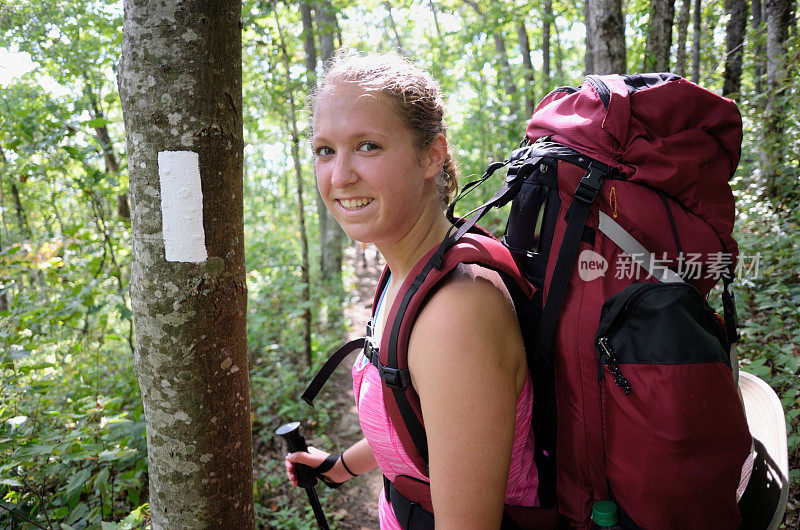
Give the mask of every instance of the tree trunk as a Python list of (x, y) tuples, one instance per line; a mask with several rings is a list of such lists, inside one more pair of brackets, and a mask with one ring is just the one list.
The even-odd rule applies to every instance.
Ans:
[(692, 72), (691, 81), (698, 84), (700, 80), (700, 57), (701, 35), (701, 23), (702, 9), (701, 0), (694, 0), (693, 11), (693, 32), (692, 55)]
[(556, 58), (555, 67), (556, 65), (556, 77), (559, 85), (563, 85), (565, 77), (564, 78), (563, 63), (564, 63), (563, 56), (563, 47), (560, 39), (560, 35), (558, 31), (557, 25), (554, 24), (553, 26), (555, 34)]
[[(94, 127), (95, 133), (104, 156), (106, 172), (116, 177), (119, 173), (119, 167), (107, 127), (105, 124)], [(88, 75), (83, 75), (86, 80), (85, 92), (89, 100), (92, 113), (93, 120), (105, 120), (104, 113), (98, 102), (97, 98), (89, 81)], [(130, 208), (127, 194), (121, 194), (117, 196), (117, 215), (122, 218), (130, 219)]]
[[(320, 240), (320, 260), (321, 282), (327, 287), (328, 291), (338, 297), (343, 290), (342, 277), (343, 248), (346, 236), (335, 219), (325, 206), (323, 201), (317, 189), (316, 194), (317, 211), (319, 220)], [(315, 12), (315, 20), (319, 37), (320, 47), (319, 51), (321, 61), (326, 62), (333, 54), (335, 49), (334, 38), (337, 28), (336, 13), (329, 0), (320, 1)], [(330, 315), (332, 320), (337, 320), (341, 311), (341, 303), (331, 307), (334, 313)]]
[[(496, 30), (491, 32), (495, 46), (496, 62), (498, 66), (500, 79), (507, 97), (507, 101), (510, 114), (515, 116), (519, 116), (520, 110), (517, 105), (517, 98), (518, 90), (512, 73), (507, 51), (506, 44), (502, 32)], [(481, 7), (475, 0), (464, 0), (465, 3), (474, 10), (481, 20), (487, 23), (496, 23), (492, 20), (487, 20), (486, 16)]]
[(301, 0), (300, 5), (301, 18), (303, 27), (303, 44), (305, 56), (306, 76), (306, 81), (309, 95), (314, 92), (316, 85), (316, 73), (317, 55), (314, 37), (313, 16), (311, 7), (307, 0)]
[(551, 76), (551, 37), (550, 32), (553, 19), (553, 11), (552, 0), (543, 0), (542, 41), (542, 53), (543, 55), (542, 70), (544, 93), (548, 94), (553, 87)]
[(429, 0), (429, 6), (432, 13), (433, 18), (438, 38), (441, 41), (443, 37), (442, 34), (438, 19), (438, 14), (435, 6), (433, 0)]
[(589, 75), (594, 72), (594, 64), (593, 51), (595, 46), (593, 38), (590, 38), (594, 30), (592, 29), (591, 2), (590, 0), (584, 0), (584, 15), (585, 37), (584, 69), (584, 76)]
[[(791, 18), (791, 7), (790, 0), (765, 0), (765, 16), (767, 27), (767, 85), (764, 127), (764, 143), (761, 149), (761, 172), (764, 178), (767, 196), (778, 204), (790, 191), (790, 186), (794, 186), (791, 178), (783, 173), (782, 163), (786, 149), (783, 118), (786, 112), (786, 95), (779, 93), (787, 84), (788, 70), (786, 45)], [(783, 181), (790, 181), (788, 185)]]
[(626, 72), (626, 50), (624, 36), (624, 19), (622, 13), (621, 0), (587, 0), (589, 5), (588, 11), (590, 15), (588, 19), (587, 43), (592, 43), (591, 69), (588, 73), (599, 74), (622, 73)]
[[(763, 9), (761, 0), (752, 0), (752, 23), (753, 35), (755, 42), (753, 57), (754, 65), (754, 82), (756, 94), (760, 96), (764, 93), (764, 79), (766, 68), (765, 55), (766, 57), (766, 51), (764, 46), (765, 38), (763, 34)], [(759, 97), (756, 104), (759, 108), (763, 109), (763, 103)]]
[(11, 191), (17, 219), (19, 232), (23, 239), (32, 239), (32, 234), (26, 212), (22, 204), (18, 186), (14, 180), (14, 176), (12, 174), (11, 181)]
[[(310, 271), (309, 249), (305, 221), (305, 212), (304, 189), (302, 167), (300, 156), (300, 137), (297, 122), (297, 110), (293, 94), (289, 92), (290, 113), (289, 117), (291, 132), (291, 149), (295, 172), (295, 178), (298, 207), (299, 232), (301, 243), (301, 274), (304, 330), (304, 353), (307, 366), (313, 366), (311, 339), (311, 324)], [(277, 11), (273, 11), (275, 18), (284, 65), (286, 78), (286, 86), (291, 86), (291, 65), (284, 39)]]
[[(9, 307), (8, 302), (7, 294), (5, 289), (0, 291), (0, 312), (7, 311)], [(0, 252), (1, 254), (3, 249), (2, 242), (2, 238), (0, 237)], [(0, 236), (3, 234), (0, 232)]]
[(526, 113), (526, 117), (530, 117), (533, 113), (536, 103), (535, 82), (533, 65), (531, 59), (531, 53), (528, 34), (523, 19), (517, 21), (517, 32), (523, 63), (525, 84), (523, 92), (525, 96)]
[(675, 8), (675, 0), (651, 0), (650, 5), (647, 35), (643, 69), (646, 72), (665, 72), (669, 70), (670, 51)]
[(748, 9), (747, 0), (725, 0), (725, 6), (728, 17), (726, 32), (726, 57), (724, 74), (723, 95), (729, 98), (738, 99), (740, 94), (744, 41), (747, 23)]
[(399, 53), (404, 56), (406, 55), (399, 32), (395, 23), (392, 11), (392, 7), (388, 0), (383, 1), (384, 8), (387, 12), (388, 19), (394, 36), (396, 46)]
[(123, 49), (117, 76), (126, 132), (133, 208), (131, 294), (136, 336), (134, 362), (146, 417), (150, 486), (150, 507), (153, 529), (254, 528), (254, 518), (246, 327), (246, 297), (243, 231), (243, 166), (241, 24), (241, 3), (236, 1), (162, 0), (147, 2), (124, 0)]
[(686, 69), (686, 50), (688, 27), (691, 16), (691, 0), (682, 0), (678, 21), (678, 29), (677, 46), (675, 72), (680, 76), (685, 77)]

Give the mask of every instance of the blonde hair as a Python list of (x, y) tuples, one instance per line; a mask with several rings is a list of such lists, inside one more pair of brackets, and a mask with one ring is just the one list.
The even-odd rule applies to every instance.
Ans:
[[(375, 92), (385, 97), (394, 105), (398, 115), (412, 133), (417, 148), (420, 152), (431, 144), (438, 134), (446, 136), (445, 107), (438, 82), (427, 72), (397, 54), (362, 54), (345, 49), (337, 51), (326, 64), (325, 70), (316, 90), (309, 99), (312, 121), (317, 96), (328, 86), (343, 83), (353, 83), (366, 90)], [(458, 169), (449, 147), (441, 170), (436, 176), (438, 198), (444, 210), (455, 195), (458, 187)]]

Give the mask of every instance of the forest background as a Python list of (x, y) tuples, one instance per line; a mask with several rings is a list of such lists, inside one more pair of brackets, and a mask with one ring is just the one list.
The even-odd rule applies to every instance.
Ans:
[[(343, 250), (349, 243), (316, 197), (304, 102), (325, 58), (343, 45), (362, 50), (397, 51), (428, 68), (441, 83), (449, 106), (450, 135), (466, 182), (518, 144), (535, 103), (557, 85), (579, 85), (585, 73), (673, 71), (738, 102), (744, 122), (743, 157), (732, 183), (737, 200), (736, 236), (743, 259), (735, 285), (742, 336), (738, 351), (743, 369), (763, 377), (778, 392), (786, 412), (793, 496), (798, 492), (800, 455), (800, 248), (797, 244), (800, 219), (798, 70), (800, 51), (795, 2), (787, 0), (608, 0), (566, 1), (456, 0), (247, 2), (242, 5), (245, 160), (244, 219), (247, 278), (251, 416), (255, 448), (275, 448), (274, 428), (309, 412), (297, 399), (313, 369), (352, 323), (342, 318), (353, 284), (353, 271), (343, 265)], [(122, 41), (122, 2), (20, 1), (0, 4), (0, 528), (133, 528), (147, 521), (148, 479), (143, 408), (133, 368), (134, 333), (129, 290), (131, 239), (128, 171), (116, 69)], [(256, 519), (262, 527), (293, 528), (310, 524), (311, 516), (274, 501), (284, 481), (281, 461), (268, 463), (254, 485)], [(310, 428), (322, 439), (333, 418), (322, 403)], [(493, 191), (491, 183), (472, 195), (465, 209)], [(488, 219), (489, 228), (502, 232), (501, 213)]]

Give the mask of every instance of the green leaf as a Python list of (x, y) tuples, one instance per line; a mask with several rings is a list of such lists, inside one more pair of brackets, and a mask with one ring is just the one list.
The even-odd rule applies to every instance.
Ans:
[(23, 487), (23, 484), (18, 480), (14, 478), (3, 478), (1, 479), (0, 480), (0, 484), (3, 484), (12, 487)]
[(111, 123), (108, 119), (98, 118), (96, 119), (91, 119), (83, 123), (88, 127), (95, 128), (100, 128), (106, 126)]
[(68, 504), (73, 505), (77, 502), (84, 487), (91, 476), (90, 470), (83, 469), (71, 477), (68, 483), (65, 494), (66, 495)]

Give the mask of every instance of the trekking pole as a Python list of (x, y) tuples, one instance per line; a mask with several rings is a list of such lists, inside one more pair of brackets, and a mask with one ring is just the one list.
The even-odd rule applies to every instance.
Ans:
[[(313, 471), (309, 466), (303, 464), (293, 463), (298, 485), (305, 489), (317, 521), (322, 530), (330, 530), (325, 518), (320, 501), (314, 488), (316, 481), (316, 477)], [(286, 440), (289, 452), (309, 452), (306, 441), (300, 430), (300, 422), (292, 422), (282, 426), (276, 430), (276, 434), (280, 435)]]

